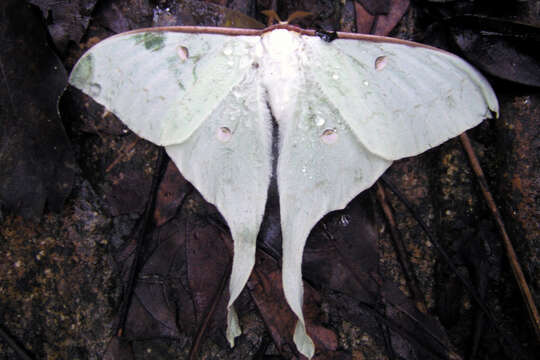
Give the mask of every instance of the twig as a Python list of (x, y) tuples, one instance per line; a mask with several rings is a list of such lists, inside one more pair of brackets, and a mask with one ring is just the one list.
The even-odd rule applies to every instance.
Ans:
[(502, 238), (511, 267), (514, 276), (526, 305), (531, 323), (535, 331), (536, 337), (540, 342), (540, 317), (529, 288), (526, 281), (512, 244), (505, 228), (503, 221), (493, 197), (489, 190), (485, 176), (467, 135), (464, 133), (460, 135), (460, 139), (469, 159), (472, 168), (476, 175), (483, 194), (489, 208), (494, 218)]
[(370, 304), (362, 301), (358, 303), (361, 307), (365, 309), (376, 318), (391, 329), (397, 333), (402, 337), (407, 340), (417, 348), (426, 353), (430, 355), (429, 359), (456, 359), (452, 356), (456, 355), (450, 349), (446, 348), (447, 354), (442, 354), (439, 350), (434, 348), (429, 344), (425, 342), (422, 343), (417, 340), (415, 334), (410, 332), (395, 321), (389, 318), (382, 314)]
[(380, 179), (400, 200), (411, 213), (422, 229), (426, 234), (429, 240), (437, 250), (444, 261), (456, 275), (461, 282), (482, 311), (490, 321), (497, 333), (501, 335), (502, 339), (511, 347), (510, 352), (523, 358), (528, 358), (523, 352), (520, 345), (513, 336), (502, 329), (494, 317), (480, 297), (477, 291), (472, 285), (457, 268), (449, 256), (429, 229), (417, 212), (406, 198), (398, 191), (396, 187), (382, 176)]
[(214, 314), (218, 304), (222, 298), (230, 275), (232, 265), (232, 261), (230, 261), (225, 272), (224, 273), (221, 280), (220, 286), (217, 292), (214, 297), (210, 307), (207, 312), (198, 330), (189, 354), (188, 359), (191, 360), (196, 360), (202, 341), (203, 337)]
[(397, 225), (393, 216), (392, 210), (387, 200), (386, 194), (383, 187), (377, 181), (376, 188), (377, 197), (385, 215), (389, 225), (391, 235), (395, 249), (397, 253), (398, 260), (401, 266), (403, 272), (412, 294), (416, 305), (421, 312), (427, 313), (427, 309), (424, 300), (424, 296), (419, 287), (417, 278), (408, 259), (408, 255), (404, 245), (397, 229)]
[[(425, 332), (425, 334), (431, 338), (441, 346), (447, 350), (451, 359), (460, 360), (459, 356), (454, 356), (452, 350), (448, 348), (445, 342), (432, 332), (418, 319), (412, 314), (404, 309), (399, 304), (395, 304), (392, 300), (387, 297), (386, 302), (387, 304), (392, 306), (413, 321), (418, 326), (422, 328)], [(348, 268), (352, 275), (358, 282), (360, 284), (367, 284), (370, 280), (380, 288), (382, 281), (375, 273), (359, 273), (348, 267), (347, 261), (343, 264)], [(365, 291), (370, 295), (372, 299), (380, 299), (380, 291), (376, 293), (370, 290), (366, 286)], [(334, 238), (327, 229), (323, 226), (324, 233), (330, 241), (335, 241)], [(415, 339), (413, 343), (422, 348), (426, 348), (426, 346), (422, 346), (420, 342)], [(395, 331), (400, 332), (402, 328), (391, 328)], [(406, 334), (405, 338), (408, 339), (411, 334)], [(394, 323), (390, 323), (386, 325), (392, 327)]]
[(119, 151), (120, 153), (106, 169), (105, 172), (107, 173), (111, 171), (120, 161), (125, 155), (131, 151), (141, 138), (137, 136), (133, 141), (123, 146), (122, 147)]
[(0, 326), (0, 338), (6, 342), (16, 354), (20, 359), (25, 360), (32, 360), (32, 359), (22, 347), (18, 343), (15, 339)]
[(123, 334), (135, 286), (136, 278), (143, 253), (144, 246), (144, 239), (150, 219), (155, 207), (157, 189), (167, 164), (167, 159), (164, 153), (164, 149), (160, 147), (157, 160), (157, 172), (153, 177), (149, 199), (142, 219), (137, 228), (138, 233), (135, 252), (133, 261), (130, 267), (129, 275), (124, 300), (120, 310), (120, 318), (116, 333), (120, 338)]
[(392, 345), (392, 339), (390, 331), (390, 328), (388, 324), (380, 322), (377, 322), (377, 324), (381, 333), (382, 333), (382, 337), (383, 337), (385, 350), (389, 360), (396, 360), (397, 358), (395, 351)]

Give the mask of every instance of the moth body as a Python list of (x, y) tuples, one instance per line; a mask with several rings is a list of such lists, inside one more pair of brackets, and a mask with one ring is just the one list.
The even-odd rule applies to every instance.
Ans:
[(303, 43), (301, 34), (283, 29), (279, 29), (264, 34), (261, 38), (261, 43), (264, 50), (264, 55), (262, 59), (262, 66), (260, 70), (262, 81), (268, 95), (268, 101), (273, 114), (278, 123), (289, 121), (296, 106), (296, 102), (298, 98), (302, 80), (301, 78), (302, 74), (301, 68), (304, 56), (302, 44)]

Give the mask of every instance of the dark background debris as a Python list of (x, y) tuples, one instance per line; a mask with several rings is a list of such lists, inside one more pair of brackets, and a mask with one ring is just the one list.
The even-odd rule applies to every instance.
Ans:
[(5, 1), (1, 7), (0, 40), (3, 45), (0, 54), (0, 185), (0, 205), (5, 209), (28, 218), (40, 218), (46, 205), (52, 211), (60, 211), (66, 198), (71, 191), (75, 168), (75, 163), (70, 144), (57, 112), (57, 103), (66, 85), (67, 75), (64, 66), (54, 51), (47, 43), (46, 29), (39, 13), (35, 8), (19, 1)]

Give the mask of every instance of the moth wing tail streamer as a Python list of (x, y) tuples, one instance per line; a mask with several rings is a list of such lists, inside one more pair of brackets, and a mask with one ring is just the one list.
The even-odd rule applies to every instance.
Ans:
[(255, 76), (250, 76), (249, 80), (244, 81), (228, 95), (219, 108), (195, 131), (191, 137), (181, 144), (166, 146), (166, 150), (186, 178), (193, 183), (205, 199), (216, 206), (227, 222), (234, 242), (234, 253), (230, 284), (230, 291), (227, 338), (233, 346), (235, 337), (241, 334), (237, 316), (232, 305), (246, 284), (255, 262), (255, 249), (257, 237), (265, 209), (267, 194), (272, 170), (271, 159), (271, 118), (264, 100), (264, 91)]
[(304, 245), (311, 229), (325, 215), (331, 211), (343, 208), (358, 194), (372, 185), (394, 160), (418, 154), (445, 141), (478, 124), (498, 110), (497, 99), (488, 82), (473, 67), (454, 55), (423, 46), (390, 42), (341, 39), (328, 43), (314, 37), (305, 36), (304, 58), (308, 59), (303, 65), (305, 85), (299, 93), (296, 111), (287, 121), (278, 120), (280, 127), (280, 154), (277, 171), (280, 200), (283, 241), (283, 282), (286, 299), (299, 320), (293, 337), (300, 352), (309, 357), (314, 355), (313, 343), (307, 334), (302, 313), (302, 297), (301, 262)]
[(308, 49), (320, 59), (311, 66), (313, 79), (321, 85), (323, 91), (339, 110), (355, 134), (369, 151), (390, 160), (417, 155), (477, 125), (486, 118), (492, 117), (492, 113), (498, 113), (498, 102), (493, 90), (487, 81), (476, 69), (460, 58), (450, 53), (417, 44), (413, 45), (393, 42), (341, 39), (328, 43), (308, 39)]
[(287, 121), (278, 120), (280, 128), (280, 145), (277, 171), (283, 242), (283, 284), (286, 300), (299, 319), (294, 332), (294, 341), (299, 351), (310, 359), (314, 354), (314, 345), (307, 333), (302, 311), (303, 291), (301, 268), (303, 250), (310, 231), (323, 216), (332, 211), (344, 208), (357, 194), (370, 187), (383, 172), (390, 166), (391, 162), (369, 152), (358, 140), (348, 125), (328, 98), (322, 93), (319, 85), (307, 80), (297, 98), (298, 102), (295, 111)]
[(230, 36), (173, 32), (145, 31), (118, 35), (103, 41), (92, 48), (81, 58), (71, 74), (70, 83), (89, 95), (116, 115), (133, 131), (143, 138), (165, 147), (167, 152), (184, 176), (195, 186), (205, 199), (216, 206), (229, 225), (234, 242), (234, 251), (231, 277), (227, 336), (231, 345), (241, 332), (237, 316), (232, 305), (245, 285), (255, 262), (255, 243), (264, 212), (271, 173), (271, 158), (272, 124), (259, 80), (256, 52), (251, 49), (259, 43), (257, 36)]

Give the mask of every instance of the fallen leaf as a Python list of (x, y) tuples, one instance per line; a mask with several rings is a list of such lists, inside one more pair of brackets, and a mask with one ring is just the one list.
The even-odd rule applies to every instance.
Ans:
[(46, 206), (49, 210), (58, 212), (62, 210), (64, 202), (71, 191), (74, 179), (75, 161), (67, 135), (58, 115), (57, 104), (67, 82), (67, 75), (63, 65), (47, 42), (47, 32), (43, 25), (40, 12), (36, 7), (17, 0), (5, 0), (0, 7), (0, 41), (2, 45), (0, 52), (0, 121), (1, 125), (0, 140), (0, 204), (8, 210), (28, 218), (40, 218)]

